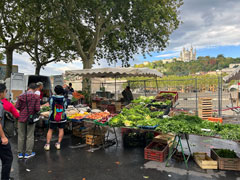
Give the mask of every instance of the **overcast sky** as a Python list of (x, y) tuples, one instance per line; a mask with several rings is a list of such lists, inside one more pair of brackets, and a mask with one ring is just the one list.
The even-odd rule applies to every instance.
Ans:
[[(180, 26), (171, 36), (169, 43), (169, 45), (165, 51), (158, 53), (153, 51), (152, 56), (148, 56), (145, 60), (142, 55), (135, 55), (135, 61), (131, 64), (140, 63), (144, 61), (150, 61), (174, 57), (179, 57), (180, 51), (183, 47), (190, 48), (191, 44), (197, 49), (197, 56), (207, 56), (205, 55), (216, 56), (219, 54), (223, 54), (230, 57), (240, 57), (240, 0), (184, 0), (184, 5), (182, 6), (180, 15), (183, 22)], [(67, 63), (49, 64), (45, 69), (41, 71), (41, 74), (47, 75), (60, 74), (67, 70), (83, 68), (81, 62)], [(19, 71), (25, 73), (30, 74), (34, 74), (34, 67), (29, 61), (29, 57), (25, 54), (19, 55), (14, 53), (14, 64), (19, 65)], [(96, 65), (95, 67), (106, 67), (108, 63), (102, 62), (100, 66)]]

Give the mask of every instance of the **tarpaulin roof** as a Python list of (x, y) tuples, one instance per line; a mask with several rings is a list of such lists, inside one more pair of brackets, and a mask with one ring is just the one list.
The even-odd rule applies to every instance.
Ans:
[(227, 83), (231, 81), (232, 80), (240, 80), (240, 68), (238, 68), (235, 70), (230, 74), (224, 77), (223, 76), (223, 80)]
[(79, 76), (98, 77), (103, 78), (106, 77), (130, 77), (135, 76), (154, 77), (160, 77), (164, 76), (158, 71), (153, 69), (145, 68), (98, 68), (96, 69), (92, 69), (74, 70), (70, 70), (65, 72), (65, 75), (68, 76)]

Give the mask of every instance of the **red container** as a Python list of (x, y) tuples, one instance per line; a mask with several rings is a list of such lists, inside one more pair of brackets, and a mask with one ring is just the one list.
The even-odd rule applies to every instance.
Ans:
[(208, 117), (208, 121), (217, 122), (222, 123), (223, 122), (222, 118), (220, 118)]
[[(167, 144), (163, 144), (156, 142), (151, 142), (144, 150), (144, 158), (148, 160), (151, 160), (160, 162), (164, 162), (168, 154), (169, 150), (169, 146)], [(159, 151), (154, 149), (151, 148), (157, 144), (162, 144), (160, 145), (164, 146), (164, 147), (162, 151)]]
[(174, 100), (174, 104), (178, 99), (178, 92), (174, 91), (160, 91), (159, 94), (164, 93), (171, 93), (175, 94)]

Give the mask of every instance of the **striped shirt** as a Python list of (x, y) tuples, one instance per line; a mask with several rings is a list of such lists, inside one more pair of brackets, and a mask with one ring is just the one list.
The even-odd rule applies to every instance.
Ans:
[[(21, 122), (26, 122), (30, 114), (31, 115), (32, 115), (40, 111), (40, 99), (37, 95), (30, 91), (29, 91), (25, 93), (19, 96), (19, 97), (16, 104), (16, 108), (20, 111), (20, 115), (18, 121)], [(28, 102), (28, 111), (27, 108), (27, 104)], [(27, 99), (27, 103), (26, 102)]]

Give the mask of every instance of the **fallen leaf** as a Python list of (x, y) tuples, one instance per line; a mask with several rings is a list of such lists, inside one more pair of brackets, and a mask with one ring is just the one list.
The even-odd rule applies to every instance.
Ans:
[(51, 169), (50, 171), (49, 169), (48, 173), (52, 173)]
[(118, 161), (116, 162), (115, 163), (115, 164), (120, 165), (120, 162)]
[(148, 176), (143, 176), (143, 178), (148, 179), (150, 177)]

